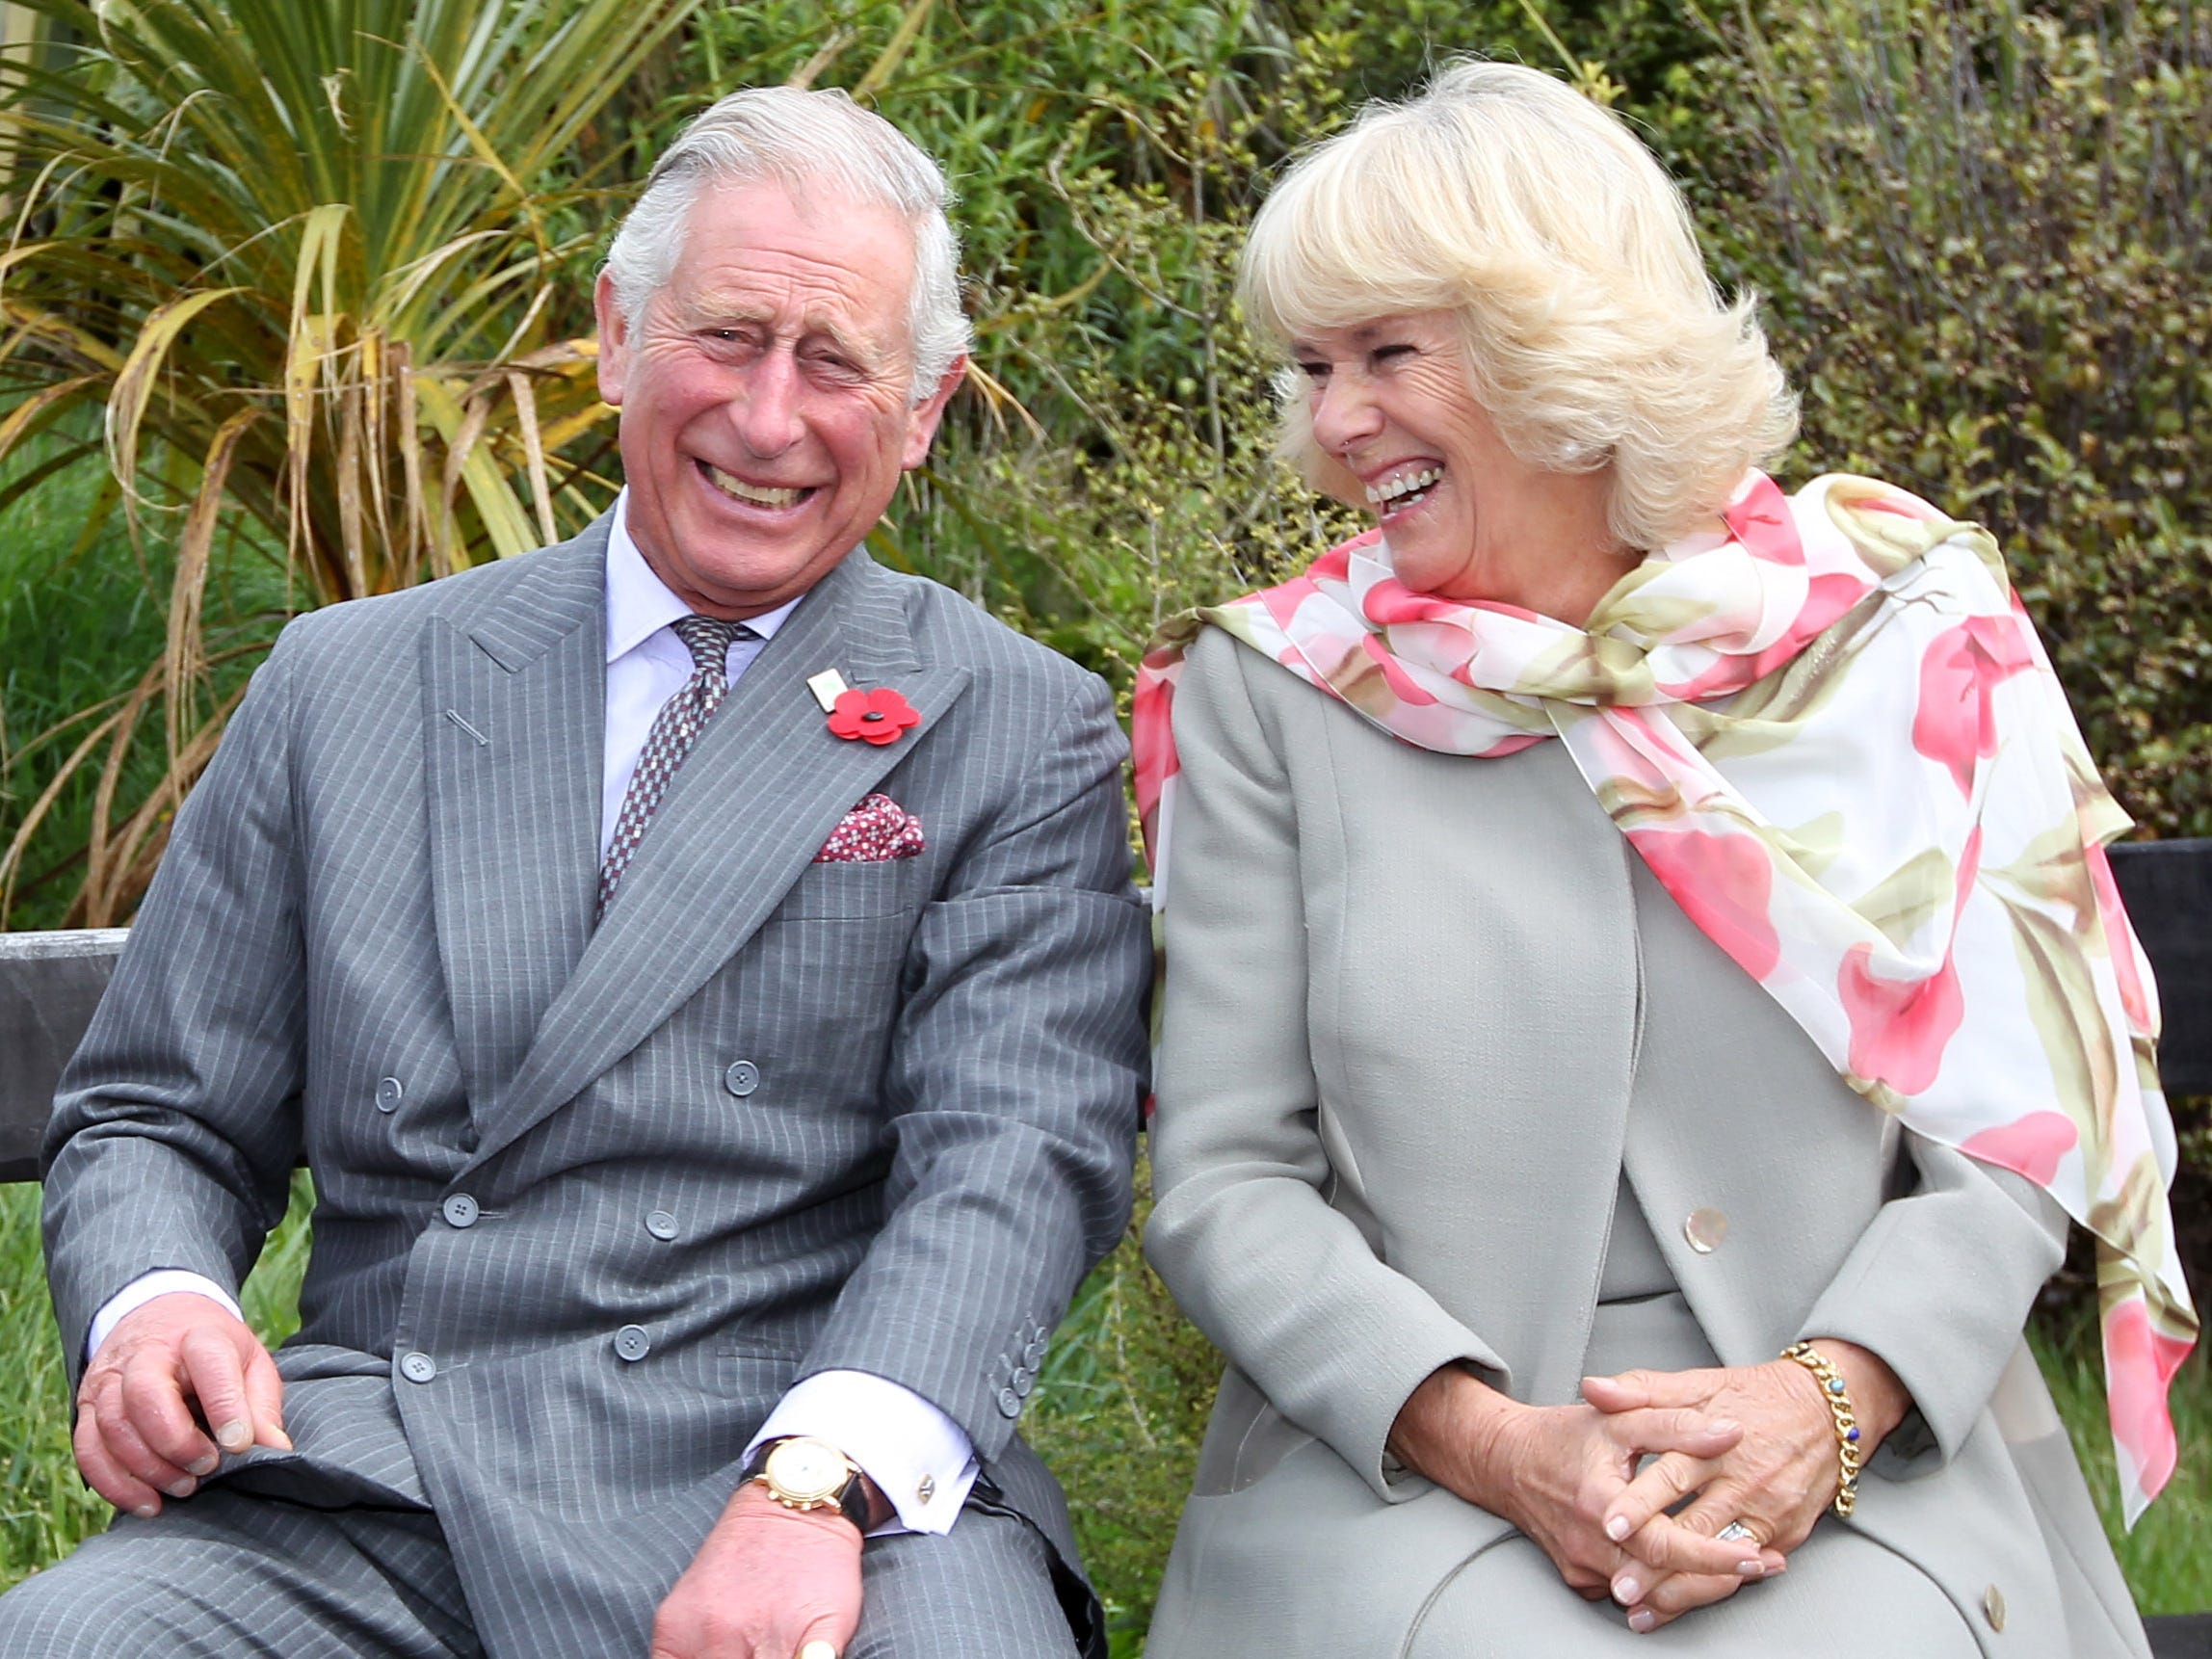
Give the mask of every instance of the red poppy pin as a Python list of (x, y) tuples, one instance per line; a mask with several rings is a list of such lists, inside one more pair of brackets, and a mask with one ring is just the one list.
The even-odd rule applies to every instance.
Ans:
[(879, 688), (866, 691), (848, 689), (836, 697), (827, 720), (830, 731), (843, 740), (862, 740), (875, 745), (887, 745), (921, 723), (921, 716), (896, 689)]

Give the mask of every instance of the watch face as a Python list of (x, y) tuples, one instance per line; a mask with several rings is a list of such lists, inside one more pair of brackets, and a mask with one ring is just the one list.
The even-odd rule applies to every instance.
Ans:
[(776, 1493), (789, 1501), (809, 1504), (831, 1501), (851, 1477), (847, 1462), (834, 1448), (822, 1441), (801, 1437), (783, 1441), (772, 1450), (763, 1469)]

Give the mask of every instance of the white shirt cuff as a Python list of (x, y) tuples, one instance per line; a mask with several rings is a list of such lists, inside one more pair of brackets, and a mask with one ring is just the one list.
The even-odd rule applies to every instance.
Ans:
[(217, 1283), (189, 1270), (164, 1269), (145, 1273), (114, 1296), (97, 1311), (91, 1322), (86, 1350), (87, 1362), (96, 1354), (120, 1319), (159, 1296), (179, 1292), (199, 1293), (217, 1302), (234, 1316), (243, 1319), (242, 1309), (234, 1298)]
[(748, 1461), (767, 1441), (791, 1435), (810, 1435), (836, 1445), (890, 1501), (897, 1514), (869, 1536), (885, 1536), (906, 1532), (943, 1534), (952, 1529), (980, 1468), (966, 1432), (933, 1404), (900, 1384), (872, 1374), (849, 1370), (828, 1370), (799, 1381), (783, 1397), (745, 1451)]

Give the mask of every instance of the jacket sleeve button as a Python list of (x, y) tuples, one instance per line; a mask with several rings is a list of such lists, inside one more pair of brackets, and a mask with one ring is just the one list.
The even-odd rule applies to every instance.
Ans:
[(1001, 1414), (1011, 1420), (1018, 1417), (1022, 1409), (1022, 1403), (1020, 1398), (1012, 1387), (1004, 1387), (998, 1392), (995, 1403)]

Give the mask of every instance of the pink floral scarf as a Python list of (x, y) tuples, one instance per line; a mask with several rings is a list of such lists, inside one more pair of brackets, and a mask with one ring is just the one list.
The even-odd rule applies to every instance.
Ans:
[(2095, 1236), (2110, 1416), (2129, 1525), (2170, 1478), (2177, 1457), (2166, 1391), (2197, 1333), (2167, 1206), (2175, 1139), (2153, 1066), (2156, 993), (2102, 850), (2131, 823), (2103, 787), (1990, 536), (1892, 487), (1856, 477), (1825, 476), (1792, 497), (1752, 472), (1712, 531), (1671, 546), (1620, 580), (1579, 629), (1506, 604), (1443, 600), (1397, 583), (1380, 531), (1335, 547), (1293, 582), (1174, 619), (1141, 666), (1134, 713), (1138, 797), (1158, 903), (1168, 894), (1177, 770), (1170, 710), (1184, 650), (1203, 623), (1215, 624), (1404, 741), (1435, 751), (1488, 758), (1559, 738), (1618, 827), (1694, 922), (1774, 996), (1856, 1091), (1921, 1135), (2034, 1180)]

